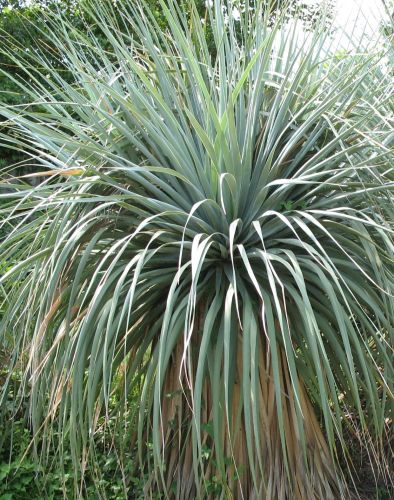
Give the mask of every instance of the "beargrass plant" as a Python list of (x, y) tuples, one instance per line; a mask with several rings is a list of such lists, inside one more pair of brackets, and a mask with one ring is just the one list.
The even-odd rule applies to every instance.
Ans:
[[(104, 49), (92, 31), (73, 28), (61, 15), (47, 17), (50, 33), (43, 33), (35, 51), (23, 52), (20, 47), (1, 47), (27, 75), (16, 82), (31, 104), (21, 106), (1, 105), (0, 113), (7, 121), (1, 144), (27, 153), (41, 183), (33, 188), (25, 178), (14, 179), (0, 197), (13, 199), (1, 211), (12, 228), (1, 245), (0, 258), (11, 266), (1, 277), (6, 303), (0, 336), (10, 355), (10, 369), (22, 371), (19, 398), (28, 398), (36, 459), (44, 463), (55, 440), (59, 459), (67, 442), (75, 464), (75, 491), (80, 493), (87, 464), (95, 462), (97, 428), (117, 419), (115, 442), (121, 451), (136, 447), (146, 497), (197, 498), (346, 499), (354, 470), (344, 437), (351, 433), (369, 453), (377, 475), (387, 473), (384, 451), (393, 402), (394, 254), (393, 86), (378, 45), (365, 50), (362, 40), (352, 36), (353, 51), (338, 56), (324, 17), (307, 33), (296, 22), (283, 23), (284, 10), (273, 14), (263, 1), (234, 10), (234, 2), (213, 0), (203, 24), (192, 0), (187, 14), (172, 0), (160, 3), (167, 28), (162, 30), (146, 4), (129, 0), (120, 2), (84, 2), (81, 8), (101, 29), (109, 45)], [(136, 415), (129, 411), (129, 395), (137, 391), (141, 395)], [(215, 47), (209, 51), (204, 30), (209, 22)], [(6, 401), (10, 384), (4, 381), (1, 402)], [(73, 80), (63, 78), (59, 60)]]

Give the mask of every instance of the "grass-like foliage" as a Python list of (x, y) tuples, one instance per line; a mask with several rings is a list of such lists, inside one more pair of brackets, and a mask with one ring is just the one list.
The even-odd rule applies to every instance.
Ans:
[[(390, 423), (393, 396), (394, 260), (393, 84), (378, 46), (366, 52), (353, 34), (354, 52), (336, 57), (324, 17), (306, 35), (296, 22), (283, 24), (280, 11), (273, 17), (263, 1), (232, 15), (233, 3), (214, 0), (203, 24), (191, 0), (187, 17), (173, 0), (161, 2), (167, 28), (162, 31), (147, 6), (131, 1), (85, 3), (86, 14), (100, 27), (110, 47), (105, 49), (92, 31), (80, 32), (59, 16), (49, 16), (50, 35), (43, 34), (40, 47), (13, 59), (27, 75), (17, 82), (32, 104), (20, 106), (1, 105), (0, 113), (8, 121), (0, 142), (28, 154), (41, 182), (34, 188), (23, 178), (8, 184), (1, 216), (11, 230), (1, 244), (0, 259), (8, 264), (0, 280), (6, 299), (0, 334), (11, 368), (23, 373), (19, 397), (29, 397), (29, 416), (40, 445), (36, 447), (37, 460), (44, 461), (52, 444), (68, 441), (77, 472), (95, 461), (95, 430), (116, 414), (119, 452), (136, 444), (147, 497), (158, 493), (177, 498), (335, 499), (348, 496), (338, 463), (349, 458), (344, 437), (353, 431), (384, 473), (385, 425)], [(133, 417), (128, 406), (129, 394), (140, 391), (140, 405)], [(214, 47), (207, 47), (205, 28), (209, 24)], [(20, 52), (9, 46), (1, 48), (9, 57)], [(5, 380), (1, 396), (4, 404), (10, 385)], [(84, 484), (76, 472), (76, 490)]]

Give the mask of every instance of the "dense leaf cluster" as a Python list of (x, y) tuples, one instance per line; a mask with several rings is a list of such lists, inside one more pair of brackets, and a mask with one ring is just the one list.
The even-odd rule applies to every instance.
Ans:
[[(0, 246), (0, 258), (11, 267), (0, 278), (7, 295), (0, 339), (10, 356), (10, 371), (0, 392), (0, 405), (9, 398), (13, 370), (20, 370), (22, 382), (13, 402), (26, 400), (32, 428), (50, 446), (55, 434), (70, 452), (76, 473), (83, 477), (87, 460), (95, 461), (100, 444), (100, 425), (110, 426), (113, 411), (117, 427), (126, 429), (116, 447), (122, 450), (135, 443), (146, 495), (166, 495), (184, 499), (214, 496), (291, 499), (349, 498), (338, 462), (349, 458), (345, 438), (351, 428), (377, 460), (381, 475), (388, 473), (384, 442), (392, 417), (394, 367), (392, 361), (394, 326), (394, 241), (393, 86), (380, 45), (366, 47), (355, 38), (355, 55), (337, 53), (326, 27), (324, 12), (308, 32), (296, 18), (287, 23), (285, 9), (273, 16), (262, 1), (232, 17), (233, 2), (214, 0), (208, 10), (210, 35), (195, 2), (186, 13), (176, 1), (160, 2), (165, 25), (148, 4), (128, 0), (117, 4), (85, 2), (83, 13), (101, 33), (74, 25), (67, 16), (48, 16), (51, 28), (45, 36), (55, 49), (65, 74), (41, 51), (13, 55), (10, 47), (5, 51), (26, 75), (18, 81), (30, 104), (26, 107), (0, 106), (11, 133), (0, 133), (1, 144), (29, 154), (41, 183), (33, 188), (26, 182), (7, 186), (5, 218), (14, 227)], [(131, 394), (140, 394), (139, 406), (130, 413)]]

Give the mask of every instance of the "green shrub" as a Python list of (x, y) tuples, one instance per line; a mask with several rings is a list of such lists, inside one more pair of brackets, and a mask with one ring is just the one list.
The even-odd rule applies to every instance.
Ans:
[[(208, 47), (204, 27), (192, 1), (189, 15), (181, 11), (175, 1), (160, 2), (167, 27), (164, 31), (145, 4), (118, 1), (116, 14), (111, 3), (86, 2), (85, 9), (109, 44), (106, 50), (94, 32), (79, 30), (65, 18), (48, 16), (51, 29), (47, 36), (75, 81), (66, 80), (40, 50), (23, 56), (30, 60), (29, 69), (45, 66), (51, 89), (38, 80), (26, 90), (32, 105), (26, 109), (1, 106), (12, 133), (0, 135), (2, 143), (30, 153), (40, 167), (41, 184), (34, 188), (21, 183), (7, 196), (16, 199), (5, 211), (16, 228), (1, 244), (0, 259), (16, 263), (0, 279), (9, 295), (0, 334), (11, 355), (10, 370), (19, 369), (23, 378), (14, 399), (16, 405), (27, 398), (35, 452), (47, 464), (49, 455), (40, 451), (57, 443), (59, 458), (69, 452), (76, 478), (76, 494), (90, 464), (104, 474), (99, 452), (107, 428), (119, 457), (136, 444), (139, 467), (134, 476), (147, 497), (173, 496), (177, 498), (228, 497), (295, 499), (349, 498), (340, 460), (349, 459), (345, 437), (350, 428), (377, 461), (378, 473), (387, 471), (384, 453), (385, 434), (392, 418), (393, 384), (392, 342), (394, 329), (393, 88), (378, 45), (367, 49), (354, 38), (356, 53), (337, 56), (331, 48), (324, 15), (307, 36), (296, 23), (284, 24), (285, 12), (273, 19), (264, 2), (241, 13), (239, 22), (230, 15), (233, 3), (215, 0), (209, 12), (214, 48)], [(139, 407), (130, 409), (130, 396), (140, 394)], [(5, 381), (1, 398), (7, 399), (11, 385)], [(131, 32), (118, 29), (119, 14)], [(110, 433), (112, 413), (116, 430)]]
[[(66, 443), (60, 456), (57, 448), (60, 444), (57, 434), (54, 434), (52, 443), (45, 460), (41, 457), (34, 456), (32, 445), (33, 435), (31, 427), (26, 417), (27, 402), (14, 413), (13, 395), (21, 382), (17, 373), (12, 374), (13, 390), (9, 392), (9, 396), (0, 413), (0, 500), (25, 500), (34, 498), (34, 500), (55, 500), (59, 498), (73, 498), (75, 489), (75, 472), (70, 450)], [(87, 465), (80, 494), (81, 498), (92, 499), (102, 497), (112, 500), (124, 499), (128, 494), (137, 500), (142, 496), (142, 489), (141, 478), (133, 476), (133, 465), (135, 461), (135, 451), (132, 447), (125, 452), (124, 456), (120, 457), (108, 436), (108, 432), (114, 433), (116, 425), (115, 419), (112, 415), (108, 420), (106, 428), (101, 427), (96, 434), (97, 445), (95, 462)], [(36, 449), (44, 453), (45, 441), (39, 437), (36, 444)], [(0, 382), (8, 375), (6, 370), (0, 373)]]

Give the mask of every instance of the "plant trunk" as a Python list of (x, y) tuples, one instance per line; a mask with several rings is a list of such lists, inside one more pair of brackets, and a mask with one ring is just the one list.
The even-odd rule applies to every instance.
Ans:
[[(285, 452), (282, 443), (278, 419), (278, 412), (270, 353), (261, 334), (257, 349), (259, 394), (255, 395), (254, 402), (258, 429), (252, 433), (251, 447), (248, 451), (247, 436), (247, 426), (242, 387), (242, 361), (243, 337), (239, 332), (237, 340), (236, 363), (237, 368), (232, 389), (231, 411), (228, 418), (223, 410), (221, 425), (221, 434), (222, 451), (227, 459), (224, 468), (218, 465), (218, 454), (209, 425), (213, 418), (211, 380), (207, 370), (203, 393), (203, 405), (201, 417), (201, 440), (204, 453), (203, 459), (193, 466), (192, 429), (193, 425), (192, 379), (189, 373), (187, 378), (182, 363), (184, 348), (183, 337), (177, 344), (166, 372), (162, 402), (163, 454), (165, 462), (165, 485), (157, 485), (161, 481), (151, 479), (148, 494), (152, 494), (151, 488), (162, 490), (164, 486), (169, 498), (188, 500), (192, 498), (218, 498), (284, 500), (327, 500), (340, 498), (340, 487), (328, 447), (308, 395), (300, 378), (300, 402), (303, 418), (303, 430), (307, 447), (303, 450), (299, 436), (295, 397), (284, 350), (280, 350), (281, 394), (281, 407), (283, 412)], [(194, 363), (198, 354), (198, 346), (196, 347)]]

